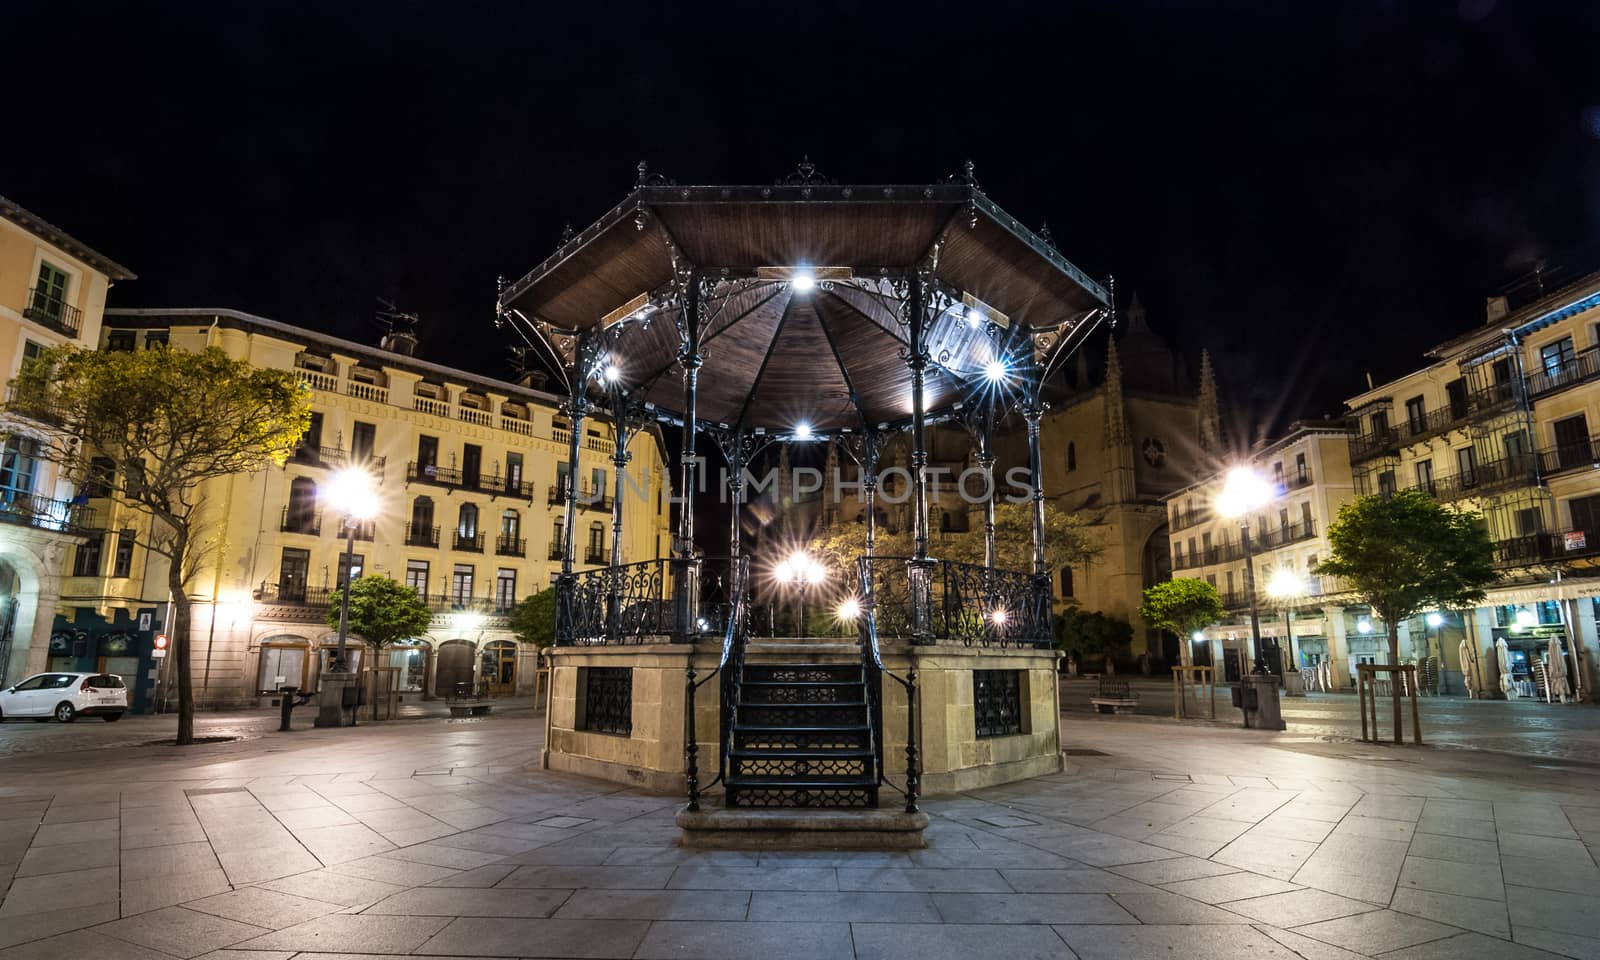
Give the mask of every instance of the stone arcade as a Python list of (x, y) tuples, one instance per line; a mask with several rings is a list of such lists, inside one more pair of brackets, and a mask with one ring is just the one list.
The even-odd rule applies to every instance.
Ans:
[[(575, 490), (568, 484), (545, 766), (687, 795), (690, 818), (716, 788), (723, 807), (900, 807), (915, 815), (919, 793), (962, 790), (1055, 772), (1062, 768), (1039, 450), (1042, 384), (1111, 310), (1112, 295), (988, 199), (971, 171), (927, 186), (839, 186), (807, 164), (773, 186), (678, 186), (641, 166), (634, 191), (524, 277), (500, 290), (498, 317), (563, 378), (574, 476), (585, 417), (607, 419), (618, 435), (612, 542), (621, 535), (623, 489), (626, 437), (654, 420), (683, 427), (678, 491), (723, 492), (734, 510), (723, 555), (697, 551), (694, 496), (682, 498), (672, 558), (623, 565), (613, 545), (610, 567), (573, 572)], [(786, 557), (743, 555), (739, 509), (749, 463), (773, 444), (832, 444), (856, 462), (866, 503), (863, 554), (853, 569), (827, 571), (827, 597), (856, 629), (757, 641), (748, 638), (750, 588), (754, 578), (773, 577)], [(968, 427), (981, 465), (992, 467), (995, 422), (1013, 415), (1028, 426), (1034, 549), (1031, 571), (994, 567), (993, 506), (1008, 490), (998, 476), (984, 505), (988, 564), (961, 564), (929, 555), (926, 434), (930, 422), (953, 421)], [(910, 431), (914, 546), (912, 556), (876, 555), (871, 498), (879, 491), (878, 454), (888, 435)], [(696, 459), (701, 436), (712, 438), (722, 463)]]

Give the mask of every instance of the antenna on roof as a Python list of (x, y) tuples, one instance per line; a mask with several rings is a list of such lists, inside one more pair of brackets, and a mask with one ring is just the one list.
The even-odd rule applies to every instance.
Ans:
[(418, 342), (416, 329), (420, 322), (420, 315), (400, 311), (393, 302), (377, 297), (380, 308), (377, 312), (375, 323), (385, 331), (380, 339), (380, 348), (407, 356), (414, 356)]

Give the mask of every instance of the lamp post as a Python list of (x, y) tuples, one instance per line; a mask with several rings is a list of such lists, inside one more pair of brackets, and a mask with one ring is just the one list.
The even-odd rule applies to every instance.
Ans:
[(354, 542), (359, 524), (373, 518), (378, 513), (378, 500), (370, 474), (361, 469), (347, 468), (335, 474), (328, 488), (328, 499), (335, 508), (343, 513), (347, 539), (344, 582), (342, 591), (336, 655), (336, 669), (340, 672), (348, 672), (347, 647), (350, 589), (354, 578)]
[(774, 579), (781, 585), (792, 587), (796, 592), (799, 608), (799, 627), (801, 634), (805, 634), (805, 594), (809, 588), (819, 586), (825, 582), (827, 576), (825, 567), (817, 560), (803, 551), (797, 551), (777, 564), (773, 572)]
[(1299, 673), (1299, 659), (1294, 648), (1294, 639), (1292, 629), (1292, 612), (1294, 601), (1306, 593), (1305, 581), (1291, 570), (1286, 568), (1279, 568), (1270, 579), (1267, 588), (1268, 595), (1282, 604), (1286, 631), (1286, 645), (1291, 666), (1285, 670), (1286, 675), (1291, 668), (1294, 672)]
[(1266, 672), (1265, 663), (1262, 657), (1258, 604), (1256, 595), (1249, 525), (1250, 515), (1273, 499), (1275, 491), (1271, 485), (1255, 471), (1247, 467), (1236, 467), (1228, 472), (1223, 489), (1216, 499), (1217, 512), (1225, 518), (1238, 520), (1240, 524), (1242, 553), (1245, 564), (1244, 588), (1249, 598), (1251, 631), (1256, 673)]
[[(1431, 651), (1434, 640), (1439, 636), (1437, 632), (1444, 622), (1444, 618), (1441, 612), (1436, 611), (1426, 614), (1424, 619), (1425, 625), (1425, 636), (1429, 652)], [(1442, 668), (1444, 660), (1442, 641), (1442, 636), (1438, 638), (1439, 649), (1440, 668), (1439, 676), (1440, 694), (1448, 694), (1446, 675)]]

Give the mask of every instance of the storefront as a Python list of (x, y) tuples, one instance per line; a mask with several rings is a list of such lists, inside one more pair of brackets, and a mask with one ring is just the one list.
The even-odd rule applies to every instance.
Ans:
[(162, 627), (155, 607), (135, 610), (116, 608), (110, 621), (91, 610), (78, 608), (70, 622), (62, 613), (56, 616), (49, 642), (47, 669), (51, 671), (112, 674), (121, 677), (129, 694), (129, 710), (135, 713), (149, 712), (153, 703), (160, 662), (153, 656), (154, 638)]

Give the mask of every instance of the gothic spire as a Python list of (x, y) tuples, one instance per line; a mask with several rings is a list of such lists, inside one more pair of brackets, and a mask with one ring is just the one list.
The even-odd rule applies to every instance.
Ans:
[(1104, 398), (1105, 421), (1104, 444), (1109, 448), (1128, 443), (1128, 432), (1122, 390), (1122, 373), (1115, 337), (1108, 337)]
[(1198, 441), (1201, 449), (1216, 455), (1221, 454), (1222, 446), (1219, 400), (1213, 365), (1208, 350), (1203, 348), (1201, 356), (1200, 379), (1198, 395)]

